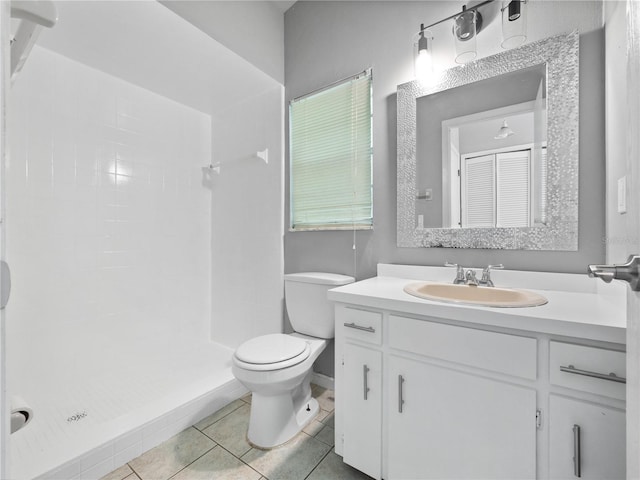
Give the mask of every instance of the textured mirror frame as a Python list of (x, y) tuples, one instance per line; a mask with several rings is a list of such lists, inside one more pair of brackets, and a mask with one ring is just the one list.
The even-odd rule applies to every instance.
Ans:
[[(579, 111), (579, 33), (556, 36), (493, 55), (444, 72), (439, 83), (432, 86), (422, 86), (417, 80), (397, 86), (397, 247), (431, 247), (574, 251), (578, 249)], [(547, 222), (544, 226), (501, 228), (416, 228), (416, 100), (420, 97), (545, 63), (547, 70)]]

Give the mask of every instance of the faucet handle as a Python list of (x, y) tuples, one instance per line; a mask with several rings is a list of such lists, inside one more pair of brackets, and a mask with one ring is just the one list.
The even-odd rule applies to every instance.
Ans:
[(494, 285), (493, 281), (491, 279), (490, 275), (490, 271), (493, 269), (504, 269), (504, 265), (502, 264), (498, 264), (496, 265), (489, 265), (483, 269), (482, 273), (482, 277), (479, 283), (479, 284), (488, 286), (489, 287), (493, 287)]
[(448, 262), (445, 262), (444, 266), (449, 267), (453, 267), (457, 268), (456, 277), (453, 282), (455, 284), (465, 283), (465, 274), (464, 267), (456, 263), (451, 263), (447, 261)]
[(492, 269), (504, 269), (504, 265), (502, 264), (497, 264), (495, 265), (489, 265), (483, 269), (483, 275), (484, 275), (486, 271), (487, 275)]

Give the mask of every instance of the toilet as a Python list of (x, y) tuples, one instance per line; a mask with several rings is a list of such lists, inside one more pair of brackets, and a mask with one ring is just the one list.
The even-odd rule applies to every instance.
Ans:
[(354, 277), (338, 274), (315, 272), (285, 274), (285, 300), (290, 321), (295, 333), (263, 335), (246, 341), (237, 348), (232, 358), (232, 371), (235, 377), (252, 392), (252, 397), (248, 438), (253, 445), (262, 448), (270, 448), (285, 443), (303, 429), (318, 414), (319, 406), (317, 400), (312, 398), (310, 384), (313, 364), (335, 333), (333, 306), (327, 299), (327, 290), (354, 282)]

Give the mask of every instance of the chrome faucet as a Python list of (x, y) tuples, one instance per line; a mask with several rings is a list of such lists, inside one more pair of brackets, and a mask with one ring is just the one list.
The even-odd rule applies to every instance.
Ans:
[(489, 287), (493, 287), (494, 285), (493, 281), (491, 280), (490, 273), (492, 269), (503, 269), (504, 267), (502, 263), (497, 265), (489, 265), (483, 269), (481, 279), (478, 284), (483, 285)]
[(476, 286), (480, 285), (477, 279), (475, 270), (471, 269), (468, 269), (465, 276), (465, 281), (466, 285), (471, 285)]

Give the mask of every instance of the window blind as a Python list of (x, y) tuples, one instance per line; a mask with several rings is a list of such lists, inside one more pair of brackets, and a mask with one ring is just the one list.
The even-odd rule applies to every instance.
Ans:
[(368, 71), (320, 91), (291, 101), (289, 108), (290, 148), (290, 226), (292, 231), (306, 230), (359, 229), (372, 227), (372, 74)]

